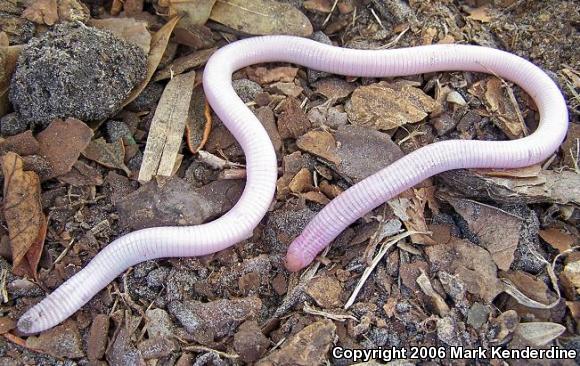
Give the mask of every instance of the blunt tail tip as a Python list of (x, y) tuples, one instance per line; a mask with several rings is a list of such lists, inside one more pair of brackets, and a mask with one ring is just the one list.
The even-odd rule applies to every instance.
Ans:
[(35, 323), (32, 316), (28, 313), (26, 313), (18, 320), (17, 325), (17, 329), (22, 333), (26, 334), (30, 334), (37, 333), (37, 332), (34, 328)]

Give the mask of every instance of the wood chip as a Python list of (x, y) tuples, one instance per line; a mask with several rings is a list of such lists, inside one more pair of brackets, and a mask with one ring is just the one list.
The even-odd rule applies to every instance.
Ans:
[(297, 144), (300, 149), (321, 157), (335, 164), (339, 164), (341, 160), (337, 153), (336, 142), (333, 135), (326, 131), (310, 131), (302, 136), (297, 140)]
[(247, 34), (258, 35), (281, 34), (293, 35), (306, 37), (312, 34), (313, 30), (312, 25), (306, 16), (297, 9), (291, 5), (272, 0), (218, 0), (211, 11), (210, 19), (227, 26), (233, 29)]
[(177, 76), (168, 83), (163, 93), (159, 102), (150, 128), (142, 164), (139, 174), (139, 181), (146, 182), (156, 175), (167, 176), (171, 176), (175, 163), (184, 133), (186, 120), (188, 117), (189, 107), (195, 81), (195, 70), (191, 72)]

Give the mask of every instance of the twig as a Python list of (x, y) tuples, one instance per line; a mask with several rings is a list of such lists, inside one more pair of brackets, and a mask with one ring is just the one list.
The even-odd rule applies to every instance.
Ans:
[(375, 257), (370, 265), (366, 268), (352, 294), (346, 303), (343, 309), (347, 309), (353, 305), (355, 301), (358, 294), (364, 285), (366, 281), (370, 275), (387, 252), (393, 246), (399, 241), (411, 235), (418, 234), (427, 234), (419, 231), (408, 231), (401, 234), (395, 236), (390, 240), (382, 245), (378, 253)]
[(331, 9), (328, 15), (324, 21), (322, 25), (322, 29), (323, 28), (326, 26), (330, 19), (338, 3), (338, 0), (335, 0)]
[(355, 320), (356, 322), (360, 322), (357, 318), (352, 315), (348, 314), (337, 314), (328, 312), (321, 310), (316, 309), (312, 307), (306, 302), (303, 307), (303, 311), (308, 314), (320, 316), (331, 319), (336, 321), (343, 322), (349, 319)]

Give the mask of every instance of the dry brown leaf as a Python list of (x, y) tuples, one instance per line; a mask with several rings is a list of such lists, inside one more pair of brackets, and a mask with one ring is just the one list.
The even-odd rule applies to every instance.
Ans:
[(247, 75), (249, 79), (256, 82), (261, 85), (268, 84), (274, 82), (291, 82), (297, 77), (298, 68), (287, 66), (279, 66), (281, 67), (268, 68), (264, 67), (248, 68), (247, 71)]
[[(411, 198), (400, 197), (390, 200), (388, 203), (398, 218), (403, 221), (408, 231), (427, 232), (429, 231), (424, 214), (425, 206), (427, 203), (427, 191), (424, 189), (413, 189)], [(413, 234), (411, 237), (412, 242), (416, 244), (432, 245), (437, 244), (429, 235), (419, 234)]]
[(99, 186), (103, 184), (103, 178), (100, 172), (96, 169), (88, 165), (81, 161), (77, 161), (73, 166), (70, 172), (66, 174), (59, 177), (59, 181), (75, 186)]
[(450, 242), (444, 245), (436, 245), (424, 247), (432, 267), (433, 267), (455, 275), (466, 284), (466, 290), (471, 293), (479, 296), (487, 302), (491, 302), (497, 295), (503, 291), (503, 284), (497, 277), (497, 268), (492, 259), (490, 254), (484, 249), (465, 240), (453, 238)]
[(32, 246), (40, 240), (44, 241), (43, 225), (46, 228), (46, 220), (42, 210), (42, 206), (40, 200), (40, 182), (37, 174), (33, 172), (23, 170), (23, 161), (21, 157), (9, 151), (3, 158), (2, 170), (4, 177), (4, 214), (7, 224), (10, 236), (10, 243), (12, 254), (13, 266), (18, 268)]
[(178, 26), (183, 28), (187, 28), (191, 25), (202, 25), (206, 23), (210, 16), (213, 7), (217, 0), (166, 0), (164, 6), (169, 6), (168, 13), (169, 16), (182, 16)]
[(69, 118), (64, 121), (58, 119), (54, 121), (44, 130), (39, 133), (36, 137), (39, 143), (39, 147), (40, 155), (50, 164), (51, 168), (50, 175), (43, 178), (53, 178), (68, 173), (71, 169), (73, 165), (78, 159), (81, 153), (89, 144), (93, 135), (93, 130), (80, 120), (73, 118)]
[(21, 276), (26, 276), (34, 278), (36, 280), (38, 280), (37, 268), (41, 258), (45, 240), (48, 227), (48, 223), (47, 219), (43, 214), (43, 220), (39, 231), (39, 235), (33, 244), (27, 252), (24, 260), (22, 260), (18, 266), (13, 266), (12, 272), (16, 275)]
[(554, 248), (556, 249), (561, 253), (565, 251), (570, 249), (575, 243), (576, 239), (571, 234), (565, 233), (555, 228), (551, 228), (544, 230), (540, 230), (539, 233), (540, 237)]
[(296, 193), (301, 193), (312, 188), (313, 183), (312, 176), (310, 172), (307, 168), (303, 168), (293, 177), (288, 186), (291, 192)]
[(176, 59), (168, 66), (161, 70), (156, 73), (154, 80), (157, 81), (167, 79), (180, 74), (191, 69), (194, 69), (204, 65), (212, 54), (218, 49), (215, 48), (208, 49), (195, 51), (185, 56), (180, 57)]
[(27, 19), (38, 24), (45, 24), (51, 26), (55, 24), (59, 20), (58, 11), (58, 7), (57, 0), (37, 0), (34, 2), (23, 11), (22, 16)]
[(20, 54), (20, 52), (23, 46), (14, 46), (0, 47), (0, 117), (5, 115), (11, 109), (8, 97), (8, 92), (12, 75), (16, 67), (17, 60)]
[(308, 1), (304, 1), (303, 5), (306, 10), (314, 11), (324, 13), (330, 13), (332, 9), (332, 4), (330, 0), (306, 0)]
[(347, 104), (346, 111), (350, 120), (353, 124), (380, 130), (390, 130), (409, 123), (416, 123), (426, 118), (438, 105), (436, 101), (421, 90), (409, 85), (390, 84), (386, 82), (378, 83), (360, 87), (355, 90), (352, 95), (350, 104)]
[(113, 143), (107, 143), (103, 137), (90, 142), (82, 154), (86, 159), (92, 160), (106, 167), (123, 170), (129, 177), (131, 175), (131, 171), (127, 167), (124, 162), (125, 154), (125, 150), (122, 138)]
[(533, 178), (538, 177), (542, 169), (541, 164), (537, 164), (530, 166), (521, 168), (503, 169), (472, 169), (480, 174), (492, 177), (497, 177), (520, 178)]
[(16, 327), (16, 322), (15, 320), (8, 317), (1, 317), (0, 320), (0, 335), (4, 334), (13, 329)]
[(190, 102), (190, 105), (188, 115), (186, 122), (186, 137), (189, 150), (194, 154), (198, 153), (204, 146), (208, 139), (211, 130), (212, 124), (211, 109), (205, 98), (202, 85), (199, 85), (194, 88)]
[(323, 158), (335, 164), (339, 164), (341, 160), (337, 154), (336, 142), (333, 135), (326, 131), (309, 131), (309, 132), (300, 137), (297, 141), (297, 146), (301, 149)]
[(490, 10), (487, 6), (480, 6), (482, 7), (466, 9), (468, 10), (467, 11), (470, 15), (466, 18), (482, 22), (483, 23), (488, 23), (491, 21)]
[(524, 120), (520, 109), (516, 101), (510, 86), (502, 80), (496, 77), (489, 77), (472, 85), (468, 90), (470, 94), (474, 95), (483, 100), (489, 113), (491, 113), (493, 122), (511, 139), (521, 138), (527, 132)]
[(139, 174), (139, 181), (146, 182), (156, 175), (167, 176), (171, 176), (183, 137), (186, 121), (188, 117), (191, 99), (195, 81), (195, 70), (176, 76), (170, 80), (165, 89), (157, 106), (151, 125), (141, 167)]
[(110, 31), (118, 37), (140, 47), (146, 54), (150, 54), (151, 39), (152, 39), (151, 35), (147, 29), (147, 22), (130, 18), (108, 18), (104, 19), (91, 19), (89, 23), (92, 26), (96, 28)]
[(568, 292), (573, 293), (577, 296), (580, 295), (580, 259), (569, 263), (565, 265), (563, 272), (561, 273), (561, 277), (565, 278), (569, 288)]
[(532, 346), (536, 347), (543, 346), (551, 342), (567, 330), (563, 325), (549, 322), (529, 322), (527, 323), (520, 323), (514, 331), (514, 336), (518, 336)]
[[(471, 232), (476, 235), (480, 242), (480, 245), (488, 250), (499, 269), (506, 271), (509, 269), (514, 259), (514, 254), (519, 242), (520, 232), (522, 221), (521, 219), (497, 208), (474, 201), (450, 197), (446, 197), (447, 201), (452, 205), (456, 212), (460, 214), (467, 223)], [(502, 225), (497, 225), (500, 221)]]
[(218, 0), (214, 6), (210, 15), (210, 19), (225, 25), (233, 29), (247, 34), (256, 35), (283, 34), (301, 36), (308, 36), (312, 34), (313, 30), (311, 23), (306, 16), (293, 6), (272, 0)]
[(179, 16), (171, 19), (160, 29), (152, 36), (150, 51), (148, 56), (147, 69), (147, 74), (144, 80), (136, 87), (132, 91), (125, 102), (123, 104), (122, 108), (130, 103), (143, 91), (148, 84), (156, 70), (162, 58), (174, 28), (179, 20)]
[(31, 129), (24, 132), (13, 136), (10, 136), (0, 142), (0, 155), (2, 155), (9, 151), (11, 151), (21, 156), (36, 155), (39, 151), (39, 143), (33, 135)]
[(308, 191), (310, 192), (302, 193), (300, 196), (304, 198), (305, 200), (317, 203), (323, 205), (327, 205), (330, 201), (323, 193), (316, 191)]

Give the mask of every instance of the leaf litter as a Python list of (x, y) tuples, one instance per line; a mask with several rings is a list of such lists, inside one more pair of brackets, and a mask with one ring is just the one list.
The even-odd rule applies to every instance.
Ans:
[[(280, 173), (275, 202), (252, 238), (231, 249), (205, 257), (153, 261), (135, 265), (64, 325), (27, 340), (11, 334), (17, 316), (43, 294), (34, 283), (19, 277), (25, 275), (50, 290), (79, 269), (111, 239), (129, 231), (149, 226), (199, 224), (220, 216), (235, 204), (244, 187), (245, 157), (217, 116), (211, 114), (199, 83), (205, 62), (216, 49), (247, 34), (308, 33), (320, 29), (313, 38), (355, 48), (389, 48), (442, 43), (474, 43), (512, 50), (552, 71), (568, 97), (573, 122), (577, 68), (564, 47), (557, 52), (543, 41), (560, 36), (571, 8), (567, 0), (555, 6), (516, 2), (508, 9), (496, 4), (479, 8), (455, 7), (443, 2), (370, 2), (364, 8), (349, 0), (304, 2), (303, 6), (271, 1), (161, 1), (152, 6), (129, 0), (90, 10), (104, 19), (89, 19), (88, 26), (99, 24), (149, 52), (147, 76), (125, 103), (139, 97), (139, 107), (127, 108), (89, 133), (80, 121), (68, 130), (54, 120), (47, 131), (28, 130), (0, 139), (1, 159), (15, 152), (22, 156), (24, 173), (36, 172), (42, 184), (42, 214), (49, 215), (44, 249), (37, 240), (23, 257), (24, 271), (0, 260), (0, 289), (8, 310), (0, 326), (12, 356), (33, 345), (45, 360), (58, 353), (78, 362), (129, 364), (173, 360), (179, 364), (238, 362), (279, 364), (288, 359), (304, 365), (335, 361), (327, 350), (333, 343), (352, 348), (418, 344), (427, 346), (504, 344), (508, 347), (564, 345), (569, 347), (580, 318), (577, 241), (578, 136), (575, 122), (561, 151), (543, 164), (521, 169), (450, 171), (413, 188), (352, 224), (301, 276), (286, 273), (282, 260), (287, 246), (316, 212), (352, 185), (413, 150), (435, 141), (457, 138), (502, 140), (521, 137), (534, 129), (539, 114), (527, 94), (497, 77), (459, 72), (381, 79), (333, 76), (282, 63), (246, 67), (233, 75), (243, 99), (260, 120), (275, 143)], [(155, 111), (167, 105), (160, 92), (190, 71), (192, 96), (176, 103), (184, 110), (185, 130), (176, 128), (165, 168), (169, 177), (156, 177), (144, 184), (136, 180), (155, 132)], [(26, 28), (21, 26), (17, 33), (7, 27), (0, 35), (3, 85), (8, 85)], [(75, 1), (57, 0), (69, 8), (54, 21), (89, 18)], [(197, 325), (186, 316), (204, 307), (204, 330), (190, 333)], [(9, 230), (0, 229), (0, 250), (10, 259)], [(531, 19), (540, 39), (517, 24)], [(261, 299), (260, 311), (247, 313), (243, 304), (254, 302)], [(20, 17), (18, 24), (47, 27), (41, 13), (37, 24)], [(551, 19), (558, 19), (560, 25), (542, 29)], [(6, 101), (0, 117), (12, 111)], [(13, 117), (0, 121), (8, 129)], [(59, 175), (47, 180), (56, 165)], [(45, 148), (51, 142), (63, 150)], [(72, 344), (65, 351), (58, 342)], [(230, 309), (225, 317), (217, 309)], [(524, 48), (521, 42), (537, 40)], [(519, 32), (508, 32), (497, 23)], [(559, 42), (574, 41), (571, 35)]]

